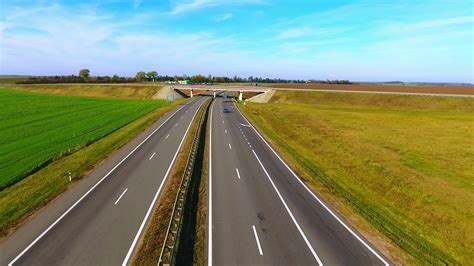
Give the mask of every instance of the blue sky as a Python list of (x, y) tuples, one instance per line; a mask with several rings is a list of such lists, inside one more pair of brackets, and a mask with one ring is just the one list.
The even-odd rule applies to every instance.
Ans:
[(0, 0), (0, 73), (37, 75), (76, 74), (80, 68), (89, 68), (93, 75), (132, 75), (141, 70), (156, 70), (163, 75), (187, 74), (254, 76), (302, 79), (348, 79), (358, 81), (391, 81), (473, 82), (474, 30), (473, 1), (402, 0), (394, 1), (382, 0), (346, 1), (342, 0), (284, 1), (258, 0), (170, 0), (161, 1), (139, 0), (124, 1), (120, 0), (90, 1), (78, 0), (54, 1)]

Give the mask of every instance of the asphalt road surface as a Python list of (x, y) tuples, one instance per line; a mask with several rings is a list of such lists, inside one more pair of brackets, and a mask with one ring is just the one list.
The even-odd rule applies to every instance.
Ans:
[[(233, 102), (218, 98), (212, 107), (211, 124), (210, 170), (209, 177), (209, 214), (208, 265), (215, 265), (324, 265), (383, 265), (388, 263), (387, 259), (341, 219), (333, 211), (302, 183), (242, 115)], [(229, 109), (231, 113), (223, 113), (224, 106)]]
[(190, 125), (205, 97), (196, 97), (185, 104), (181, 105), (142, 134), (136, 140), (129, 143), (104, 164), (90, 174), (88, 178), (62, 195), (9, 237), (0, 242), (0, 265), (12, 264), (17, 265), (118, 265), (127, 263), (142, 233), (147, 220), (151, 213)]

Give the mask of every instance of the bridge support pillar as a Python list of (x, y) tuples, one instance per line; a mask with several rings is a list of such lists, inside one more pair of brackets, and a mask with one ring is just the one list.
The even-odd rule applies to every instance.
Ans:
[(216, 92), (214, 90), (213, 95), (214, 99), (216, 96)]
[(191, 89), (190, 92), (190, 98), (193, 98), (193, 89)]
[(243, 99), (243, 91), (239, 91), (239, 93), (238, 97), (239, 101), (242, 101)]

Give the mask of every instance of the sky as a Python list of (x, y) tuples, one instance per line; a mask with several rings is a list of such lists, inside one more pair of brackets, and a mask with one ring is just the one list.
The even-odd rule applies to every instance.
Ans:
[(113, 75), (134, 76), (137, 71), (156, 71), (161, 75), (202, 75), (247, 77), (252, 76), (293, 79), (347, 79), (355, 81), (456, 82), (474, 83), (474, 2), (467, 0), (359, 0), (300, 0), (288, 1), (276, 0), (112, 0), (95, 1), (83, 0), (0, 0), (0, 74), (55, 75), (77, 74), (80, 68), (89, 68), (92, 75)]

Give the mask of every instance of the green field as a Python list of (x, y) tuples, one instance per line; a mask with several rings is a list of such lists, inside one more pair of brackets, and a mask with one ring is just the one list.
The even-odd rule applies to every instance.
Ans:
[(59, 96), (4, 90), (0, 90), (0, 191), (10, 186), (57, 158), (71, 153), (105, 136), (144, 115), (164, 105), (165, 101), (154, 101), (92, 98), (88, 97), (81, 97)]
[(277, 92), (269, 104), (250, 103), (240, 107), (277, 147), (295, 168), (311, 185), (337, 205), (341, 204), (357, 216), (365, 218), (375, 230), (381, 232), (399, 247), (423, 264), (471, 264), (474, 260), (474, 154), (474, 99), (460, 98), (307, 92)]

